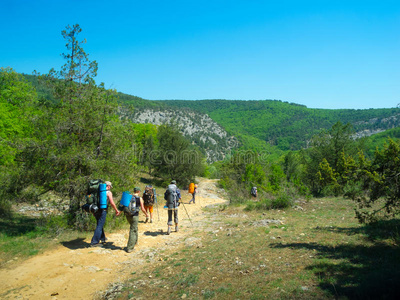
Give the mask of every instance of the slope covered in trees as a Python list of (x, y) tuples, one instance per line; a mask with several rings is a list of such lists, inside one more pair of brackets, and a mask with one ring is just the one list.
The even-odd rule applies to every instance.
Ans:
[(364, 136), (396, 127), (400, 125), (400, 108), (355, 110), (351, 109), (339, 109), (335, 110), (321, 109), (311, 109), (301, 105), (274, 100), (252, 101), (224, 100), (210, 100), (188, 101), (172, 100), (162, 102), (175, 107), (187, 107), (205, 113), (222, 126), (232, 135), (240, 136), (246, 148), (255, 148), (251, 141), (247, 141), (249, 136), (256, 138), (262, 142), (277, 146), (280, 150), (296, 150), (306, 147), (311, 137), (322, 129), (328, 129), (338, 121), (352, 124), (356, 132)]

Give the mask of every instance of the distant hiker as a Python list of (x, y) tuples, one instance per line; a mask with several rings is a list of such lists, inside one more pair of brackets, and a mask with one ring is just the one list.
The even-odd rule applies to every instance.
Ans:
[[(90, 246), (93, 247), (103, 246), (99, 242), (105, 243), (107, 240), (105, 236), (104, 230), (103, 226), (104, 227), (106, 220), (108, 205), (105, 207), (107, 208), (99, 208), (95, 214), (94, 215), (96, 219), (97, 223), (97, 225), (92, 238)], [(113, 200), (113, 196), (111, 191), (112, 185), (113, 184), (109, 181), (105, 181), (106, 187), (106, 192), (107, 204), (109, 204), (115, 210), (116, 216), (119, 216), (121, 212), (118, 210)]]
[(189, 186), (189, 193), (192, 194), (192, 198), (189, 202), (190, 205), (191, 203), (192, 201), (194, 205), (195, 203), (195, 196), (197, 192), (197, 186), (196, 184), (192, 184), (192, 182)]
[(175, 180), (172, 180), (170, 185), (168, 185), (168, 187), (164, 195), (164, 199), (168, 202), (166, 202), (166, 206), (168, 209), (168, 224), (167, 222), (168, 227), (167, 234), (169, 235), (171, 232), (171, 226), (173, 225), (172, 220), (172, 214), (174, 214), (175, 231), (178, 232), (178, 206), (180, 205), (179, 201), (181, 198), (180, 190), (177, 188)]
[(127, 220), (130, 225), (129, 237), (127, 245), (126, 252), (131, 253), (134, 249), (134, 248), (138, 241), (138, 232), (139, 212), (140, 208), (148, 219), (148, 215), (145, 210), (143, 200), (140, 196), (140, 188), (136, 187), (134, 189), (134, 193), (130, 202), (129, 207), (125, 207), (123, 210)]
[[(155, 201), (155, 195), (153, 187), (150, 185), (149, 185), (145, 187), (145, 191), (143, 192), (143, 196), (142, 196), (144, 204), (144, 208), (146, 212), (150, 215), (150, 223), (153, 223), (153, 208)], [(149, 218), (147, 216), (145, 222), (146, 224), (149, 220)]]
[(250, 192), (252, 197), (257, 198), (257, 187), (252, 187), (251, 192)]

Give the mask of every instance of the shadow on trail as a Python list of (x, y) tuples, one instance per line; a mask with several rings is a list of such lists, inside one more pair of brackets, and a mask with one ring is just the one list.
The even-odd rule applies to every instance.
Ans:
[(63, 246), (72, 250), (74, 250), (86, 248), (90, 246), (90, 243), (85, 242), (84, 239), (85, 238), (79, 238), (69, 241), (61, 242), (61, 243)]
[(336, 298), (361, 299), (400, 299), (400, 291), (399, 287), (400, 279), (400, 249), (397, 243), (384, 242), (384, 240), (392, 236), (388, 228), (394, 229), (392, 220), (387, 223), (381, 224), (377, 227), (366, 226), (354, 228), (317, 228), (314, 230), (329, 231), (334, 232), (340, 235), (360, 235), (360, 239), (365, 239), (365, 243), (361, 244), (350, 244), (328, 245), (313, 243), (302, 243), (276, 244), (270, 245), (274, 248), (289, 248), (295, 250), (301, 250), (303, 249), (312, 250), (316, 259), (306, 269), (311, 271), (319, 278), (319, 287), (327, 292)]
[(121, 250), (125, 250), (124, 249), (123, 247), (115, 246), (113, 242), (107, 242), (100, 247), (91, 247), (89, 242), (85, 242), (85, 238), (78, 238), (76, 239), (71, 241), (61, 242), (63, 246), (72, 250), (84, 249), (87, 248), (92, 248), (93, 250), (98, 249)]
[(158, 231), (154, 232), (150, 231), (145, 231), (143, 234), (146, 236), (155, 236), (166, 235), (166, 232), (162, 232)]

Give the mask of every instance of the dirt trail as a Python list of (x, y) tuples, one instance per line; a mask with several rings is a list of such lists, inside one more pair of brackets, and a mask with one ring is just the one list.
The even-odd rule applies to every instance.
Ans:
[[(128, 254), (124, 249), (127, 243), (128, 234), (127, 230), (110, 234), (106, 234), (109, 241), (104, 248), (89, 248), (90, 239), (81, 239), (65, 243), (53, 250), (34, 257), (10, 269), (6, 268), (0, 270), (0, 299), (92, 299), (96, 292), (106, 289), (110, 283), (122, 281), (138, 268), (145, 263), (145, 257), (155, 257), (158, 251), (168, 248), (181, 246), (190, 236), (192, 231), (207, 218), (207, 214), (200, 209), (211, 204), (220, 204), (226, 201), (218, 196), (215, 180), (201, 179), (195, 204), (188, 205), (191, 195), (186, 191), (182, 191), (183, 202), (195, 226), (192, 226), (182, 204), (179, 211), (180, 231), (166, 235), (167, 211), (159, 209), (159, 221), (156, 209), (154, 209), (154, 223), (144, 223), (144, 215), (140, 212), (139, 225), (139, 244), (135, 247), (135, 251)], [(162, 195), (158, 195), (158, 199), (162, 199)]]

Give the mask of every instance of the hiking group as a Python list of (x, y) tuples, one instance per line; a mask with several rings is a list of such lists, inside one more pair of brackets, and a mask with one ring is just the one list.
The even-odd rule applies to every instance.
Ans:
[[(144, 214), (146, 218), (144, 223), (153, 223), (153, 208), (157, 201), (157, 197), (155, 189), (150, 185), (146, 186), (142, 196), (140, 195), (141, 191), (139, 187), (135, 187), (133, 195), (126, 191), (122, 193), (122, 197), (118, 209), (114, 201), (112, 191), (112, 183), (109, 181), (95, 180), (91, 180), (88, 185), (88, 189), (86, 199), (86, 204), (82, 206), (82, 209), (93, 214), (97, 221), (95, 230), (90, 245), (92, 247), (102, 247), (107, 241), (104, 231), (104, 227), (106, 220), (108, 206), (111, 206), (114, 210), (117, 217), (123, 212), (127, 220), (130, 225), (128, 242), (126, 249), (128, 253), (132, 252), (138, 242), (138, 233), (139, 213), (140, 209)], [(172, 231), (171, 227), (175, 224), (175, 232), (179, 232), (178, 221), (178, 208), (180, 204), (181, 196), (180, 190), (177, 186), (175, 180), (172, 180), (168, 186), (164, 194), (164, 199), (166, 202), (164, 208), (168, 210), (167, 235)], [(193, 197), (191, 202), (195, 203), (195, 196), (197, 185), (193, 191), (189, 186), (189, 191)]]

